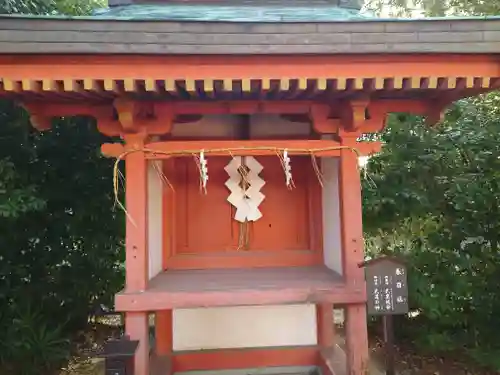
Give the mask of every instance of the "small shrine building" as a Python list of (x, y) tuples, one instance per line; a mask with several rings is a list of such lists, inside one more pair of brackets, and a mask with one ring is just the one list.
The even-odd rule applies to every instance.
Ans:
[[(109, 7), (87, 17), (0, 16), (0, 96), (17, 101), (29, 111), (34, 128), (49, 131), (53, 117), (88, 116), (95, 119), (98, 130), (111, 138), (101, 149), (105, 156), (124, 160), (126, 175), (126, 288), (116, 295), (115, 309), (125, 313), (125, 331), (129, 338), (139, 343), (135, 352), (133, 375), (212, 374), (286, 373), (304, 374), (317, 369), (325, 375), (364, 375), (368, 373), (368, 352), (365, 279), (359, 264), (364, 261), (360, 177), (357, 157), (379, 151), (379, 143), (360, 141), (364, 134), (382, 131), (389, 113), (404, 112), (425, 116), (430, 125), (438, 123), (444, 111), (453, 101), (497, 89), (500, 81), (500, 18), (385, 20), (362, 14), (360, 1), (336, 0), (241, 0), (185, 1), (110, 0)], [(333, 306), (345, 310), (345, 355), (335, 343)], [(155, 341), (149, 343), (149, 314), (155, 314)]]

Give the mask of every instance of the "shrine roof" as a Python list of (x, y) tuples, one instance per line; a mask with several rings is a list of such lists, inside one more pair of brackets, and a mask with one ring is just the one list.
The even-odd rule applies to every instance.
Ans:
[[(190, 54), (306, 54), (453, 53), (488, 54), (498, 53), (500, 46), (500, 17), (439, 18), (419, 19), (381, 19), (359, 9), (359, 0), (339, 0), (343, 5), (332, 5), (332, 0), (297, 0), (290, 2), (279, 0), (240, 0), (238, 4), (224, 0), (218, 0), (218, 4), (179, 2), (175, 1), (156, 5), (146, 4), (118, 5), (96, 11), (91, 17), (0, 15), (0, 54), (153, 54), (157, 55)], [(126, 0), (116, 0), (117, 5)]]
[(138, 20), (196, 21), (233, 22), (317, 22), (358, 19), (372, 17), (371, 13), (363, 12), (353, 6), (349, 7), (341, 7), (333, 4), (329, 1), (321, 0), (302, 1), (298, 0), (291, 2), (280, 0), (269, 1), (255, 0), (245, 0), (237, 3), (219, 0), (215, 3), (195, 3), (177, 2), (158, 4), (136, 4), (117, 6), (97, 10), (94, 14), (95, 18), (105, 19)]
[(464, 53), (487, 54), (498, 53), (500, 49), (500, 17), (482, 18), (428, 19), (412, 20), (364, 19), (354, 18), (346, 20), (327, 21), (323, 20), (295, 22), (290, 21), (270, 22), (233, 22), (190, 20), (142, 20), (108, 16), (68, 17), (0, 16), (0, 54), (63, 54), (67, 53), (90, 54), (355, 54), (378, 53)]

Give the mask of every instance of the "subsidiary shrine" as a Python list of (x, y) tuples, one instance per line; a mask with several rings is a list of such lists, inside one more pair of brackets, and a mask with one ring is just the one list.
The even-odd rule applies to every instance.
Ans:
[[(360, 265), (364, 260), (359, 157), (379, 152), (380, 143), (361, 141), (363, 135), (382, 131), (389, 113), (404, 112), (424, 116), (431, 127), (439, 122), (446, 108), (454, 101), (498, 89), (500, 85), (500, 18), (401, 20), (377, 19), (361, 11), (361, 1), (337, 0), (197, 0), (109, 0), (109, 6), (88, 17), (0, 15), (0, 96), (16, 101), (30, 113), (32, 126), (41, 131), (50, 130), (53, 118), (83, 115), (94, 119), (98, 130), (110, 138), (101, 148), (102, 155), (125, 162), (126, 260), (125, 288), (115, 297), (115, 309), (124, 313), (126, 338), (137, 343), (128, 375), (279, 374), (365, 375), (369, 374), (365, 275)], [(344, 308), (346, 348), (336, 345), (332, 308)], [(149, 316), (154, 313), (154, 339), (150, 339)]]

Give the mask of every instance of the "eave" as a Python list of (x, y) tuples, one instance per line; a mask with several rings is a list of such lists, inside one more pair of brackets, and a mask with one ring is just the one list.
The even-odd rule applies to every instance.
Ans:
[(427, 55), (396, 55), (375, 55), (295, 56), (203, 56), (106, 56), (90, 55), (30, 56), (20, 55), (0, 56), (0, 95), (28, 102), (37, 101), (108, 103), (119, 97), (127, 97), (133, 100), (161, 100), (165, 101), (208, 100), (308, 100), (327, 102), (338, 100), (391, 99), (433, 100), (445, 96), (454, 100), (498, 88), (500, 73), (500, 64), (497, 56), (487, 55), (464, 56), (451, 54)]
[[(366, 109), (380, 119), (387, 113), (400, 111), (426, 115), (431, 118), (430, 123), (438, 121), (444, 109), (453, 101), (497, 89), (500, 85), (500, 67), (497, 55), (480, 54), (467, 56), (454, 54), (356, 55), (328, 55), (247, 56), (241, 55), (177, 56), (51, 55), (44, 56), (11, 54), (0, 56), (0, 96), (16, 100), (28, 108), (41, 129), (49, 126), (50, 118), (58, 116), (88, 115), (108, 121), (113, 120), (113, 105), (117, 99), (140, 103), (140, 112), (148, 118), (158, 118), (160, 112), (171, 111), (171, 114), (254, 113), (265, 111), (262, 106), (275, 101), (280, 103), (281, 114), (298, 113), (294, 107), (303, 107), (299, 113), (309, 114), (314, 103), (330, 106), (334, 116), (340, 114), (347, 102), (362, 112)], [(288, 109), (281, 106), (288, 103)]]
[(375, 19), (328, 22), (212, 22), (153, 20), (103, 19), (89, 18), (20, 17), (0, 16), (0, 51), (5, 54), (136, 54), (146, 55), (219, 54), (225, 55), (240, 54), (252, 55), (287, 54), (386, 54), (427, 53), (498, 54), (500, 39), (500, 18), (433, 19), (425, 20), (393, 20)]

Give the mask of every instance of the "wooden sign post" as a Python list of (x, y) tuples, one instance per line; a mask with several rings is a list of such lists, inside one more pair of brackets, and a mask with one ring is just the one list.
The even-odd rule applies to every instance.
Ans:
[(391, 257), (382, 257), (364, 262), (359, 266), (365, 268), (365, 273), (367, 288), (367, 310), (369, 315), (382, 315), (383, 323), (386, 358), (386, 375), (395, 375), (395, 355), (394, 336), (393, 315), (402, 315), (408, 313), (409, 309), (408, 304), (408, 296), (407, 273), (405, 264), (399, 259)]

